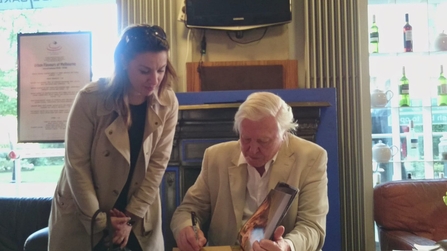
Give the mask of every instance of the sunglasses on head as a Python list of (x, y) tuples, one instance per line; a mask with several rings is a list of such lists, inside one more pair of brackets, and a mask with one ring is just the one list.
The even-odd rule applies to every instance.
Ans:
[(128, 43), (133, 40), (146, 39), (153, 37), (159, 39), (163, 41), (166, 41), (167, 37), (165, 32), (164, 31), (160, 26), (154, 25), (152, 26), (142, 26), (136, 27), (128, 31), (128, 33), (126, 36), (126, 43)]

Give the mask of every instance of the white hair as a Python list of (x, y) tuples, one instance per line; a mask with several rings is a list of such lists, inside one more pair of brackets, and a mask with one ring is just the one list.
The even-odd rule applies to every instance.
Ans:
[(241, 122), (245, 119), (249, 119), (253, 121), (257, 121), (264, 118), (269, 116), (273, 116), (276, 120), (278, 124), (279, 134), (284, 137), (285, 132), (290, 132), (295, 131), (298, 126), (294, 119), (292, 110), (290, 106), (280, 97), (270, 92), (256, 92), (249, 95), (245, 101), (240, 105), (238, 110), (235, 115), (234, 122), (234, 128), (233, 128), (236, 133), (240, 133), (240, 128)]

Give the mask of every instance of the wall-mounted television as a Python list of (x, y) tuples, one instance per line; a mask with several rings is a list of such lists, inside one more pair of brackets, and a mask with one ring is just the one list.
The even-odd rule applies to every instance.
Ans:
[(292, 18), (291, 7), (291, 0), (186, 0), (185, 6), (186, 8), (186, 26), (189, 28), (203, 28), (210, 29), (233, 30), (244, 30), (264, 27), (268, 26), (284, 24), (290, 22)]

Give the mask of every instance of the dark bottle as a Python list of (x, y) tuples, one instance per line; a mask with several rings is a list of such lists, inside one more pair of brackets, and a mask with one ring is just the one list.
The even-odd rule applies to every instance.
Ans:
[(405, 19), (406, 23), (403, 28), (403, 36), (404, 48), (404, 52), (412, 52), (413, 50), (413, 44), (412, 31), (412, 27), (409, 23), (409, 15), (407, 12), (405, 15)]
[(412, 179), (412, 175), (409, 171), (409, 173), (407, 173), (407, 179)]

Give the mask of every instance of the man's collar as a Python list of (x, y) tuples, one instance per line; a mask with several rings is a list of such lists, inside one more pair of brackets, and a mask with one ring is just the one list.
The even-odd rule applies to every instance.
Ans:
[[(237, 165), (240, 166), (238, 165), (247, 164), (249, 166), (250, 166), (247, 162), (242, 152), (240, 152), (240, 153)], [(271, 164), (270, 165), (266, 165), (266, 166), (270, 166), (275, 162), (279, 152), (279, 150), (273, 157), (272, 159), (267, 162), (267, 163), (271, 162)], [(268, 169), (269, 168), (266, 168), (266, 172)]]

